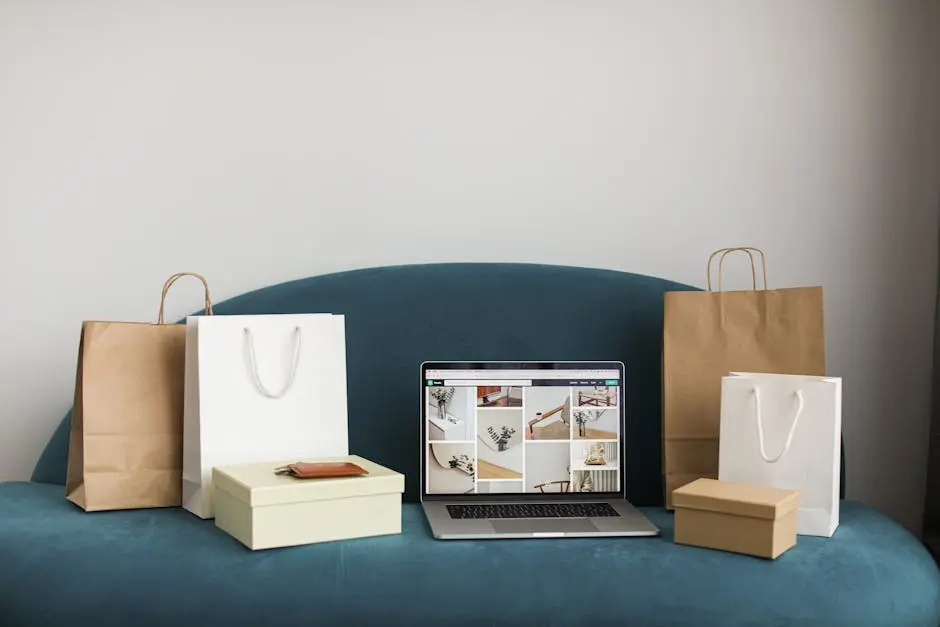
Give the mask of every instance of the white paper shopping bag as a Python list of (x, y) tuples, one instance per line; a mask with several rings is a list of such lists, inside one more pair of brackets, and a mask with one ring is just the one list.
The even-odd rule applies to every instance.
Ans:
[(839, 525), (839, 512), (842, 393), (840, 378), (756, 373), (731, 373), (722, 380), (720, 416), (719, 463), (719, 480), (797, 490), (802, 493), (802, 505), (797, 516), (797, 534), (831, 537)]
[(203, 518), (213, 518), (212, 468), (221, 465), (348, 455), (345, 316), (328, 314), (238, 315), (187, 318), (186, 361), (183, 437), (182, 503), (185, 509)]

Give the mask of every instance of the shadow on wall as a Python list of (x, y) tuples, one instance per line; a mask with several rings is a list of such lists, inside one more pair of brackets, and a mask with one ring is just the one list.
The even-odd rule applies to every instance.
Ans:
[[(935, 316), (933, 334), (932, 395), (931, 417), (929, 434), (928, 467), (923, 522), (923, 534), (924, 542), (935, 558), (940, 557), (940, 446), (936, 443), (940, 442), (940, 257), (938, 257), (938, 276), (934, 299), (935, 305)], [(937, 232), (938, 248), (940, 248), (940, 231)], [(938, 199), (938, 214), (940, 214), (940, 199)]]

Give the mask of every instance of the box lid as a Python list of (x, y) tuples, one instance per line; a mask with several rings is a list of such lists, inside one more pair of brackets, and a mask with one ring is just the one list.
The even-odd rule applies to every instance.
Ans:
[(673, 504), (675, 508), (684, 508), (725, 513), (734, 515), (772, 520), (781, 517), (798, 509), (801, 501), (801, 494), (797, 491), (750, 484), (730, 482), (704, 478), (700, 478), (673, 491)]
[[(364, 496), (392, 493), (402, 493), (404, 489), (404, 475), (355, 455), (302, 459), (217, 467), (213, 469), (213, 489), (224, 491), (252, 507)], [(286, 475), (276, 475), (275, 469), (295, 462), (351, 462), (362, 467), (369, 474), (360, 476), (335, 478), (301, 479)]]

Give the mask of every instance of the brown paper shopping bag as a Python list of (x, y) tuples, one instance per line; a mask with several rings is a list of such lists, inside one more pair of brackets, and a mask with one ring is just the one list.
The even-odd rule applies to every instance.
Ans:
[[(824, 376), (826, 367), (822, 287), (767, 289), (766, 264), (763, 252), (755, 248), (738, 247), (721, 249), (712, 253), (707, 263), (708, 291), (667, 292), (664, 297), (663, 373), (663, 465), (666, 508), (672, 509), (672, 491), (698, 478), (718, 479), (721, 378), (733, 371)], [(722, 273), (725, 256), (735, 251), (747, 253), (751, 260), (752, 290), (722, 291)], [(758, 253), (763, 271), (763, 289), (759, 289), (753, 253)], [(719, 255), (717, 292), (712, 289), (712, 262)]]
[(171, 275), (164, 285), (156, 324), (135, 322), (83, 321), (79, 345), (74, 404), (70, 435), (66, 487), (66, 498), (87, 511), (181, 506), (182, 447), (185, 367), (185, 324), (165, 324), (164, 317), (165, 298), (173, 283), (183, 276), (196, 276), (205, 286), (205, 312), (211, 316), (212, 312), (208, 283), (201, 275), (186, 272)]

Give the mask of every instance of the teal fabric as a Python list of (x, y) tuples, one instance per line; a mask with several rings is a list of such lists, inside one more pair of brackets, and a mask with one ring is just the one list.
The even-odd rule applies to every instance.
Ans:
[[(346, 318), (350, 446), (352, 451), (403, 472), (406, 477), (405, 501), (418, 501), (419, 447), (416, 431), (419, 404), (418, 365), (427, 360), (620, 360), (626, 364), (626, 486), (628, 498), (639, 505), (663, 505), (661, 450), (661, 352), (664, 291), (696, 289), (659, 278), (609, 270), (532, 264), (464, 263), (411, 265), (373, 268), (313, 277), (263, 288), (214, 305), (216, 315), (321, 312), (343, 313)], [(68, 420), (66, 416), (37, 465), (32, 480), (64, 484), (68, 442)]]
[(65, 500), (61, 486), (33, 483), (0, 483), (0, 624), (15, 627), (62, 627), (69, 624), (120, 627), (370, 625), (469, 625), (625, 625), (649, 627), (712, 626), (936, 627), (940, 621), (940, 572), (922, 546), (897, 524), (857, 502), (843, 502), (841, 527), (832, 539), (800, 538), (796, 547), (774, 561), (673, 544), (671, 514), (658, 507), (643, 510), (665, 533), (660, 538), (444, 542), (432, 539), (418, 505), (404, 505), (402, 535), (252, 552), (207, 522), (181, 509), (147, 510), (86, 514)]

